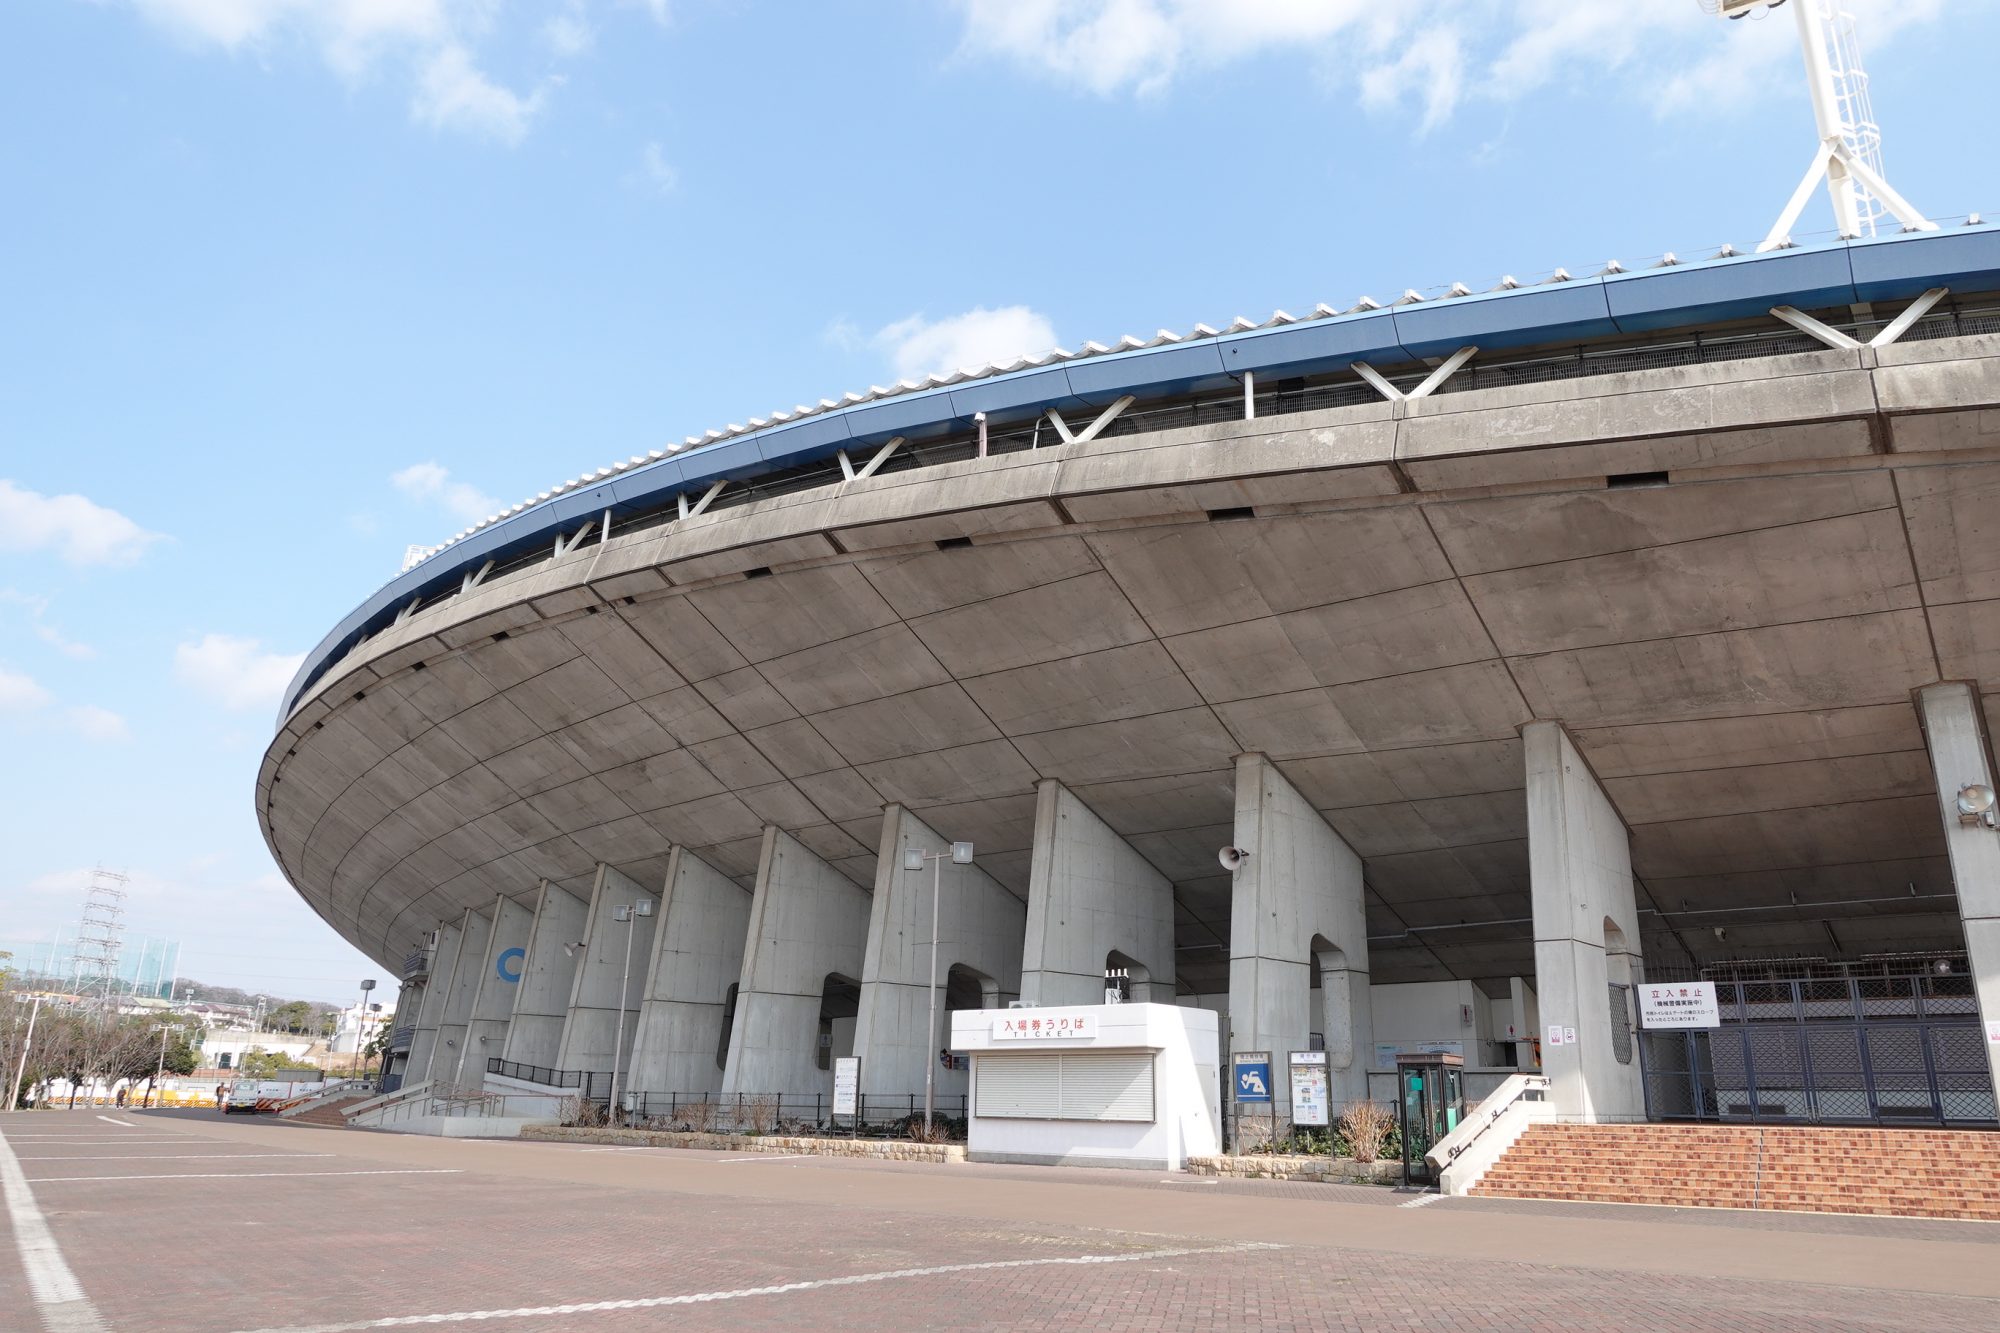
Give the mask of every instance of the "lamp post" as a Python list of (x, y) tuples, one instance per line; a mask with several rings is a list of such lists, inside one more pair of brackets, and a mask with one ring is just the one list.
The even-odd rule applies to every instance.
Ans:
[(618, 1017), (614, 1040), (614, 1059), (610, 1082), (610, 1100), (612, 1113), (616, 1115), (620, 1066), (623, 1052), (623, 1022), (626, 1010), (632, 947), (636, 918), (651, 917), (654, 903), (650, 898), (640, 898), (631, 903), (613, 906), (613, 920), (627, 925), (627, 937), (619, 996)]
[(368, 997), (377, 984), (376, 979), (364, 979), (359, 983), (360, 997), (357, 1006), (354, 1060), (351, 1064), (350, 1077), (354, 1076), (361, 1064), (368, 1010)]
[(928, 853), (917, 847), (904, 848), (903, 867), (906, 871), (921, 871), (926, 860), (933, 865), (933, 884), (928, 985), (928, 1025), (925, 1052), (925, 1125), (927, 1134), (932, 1128), (934, 1109), (934, 1077), (937, 1058), (930, 1045), (937, 1040), (937, 960), (942, 862), (947, 858), (955, 864), (967, 865), (973, 862), (974, 848), (971, 842), (953, 842), (945, 852)]
[(41, 996), (38, 992), (32, 1000), (30, 1021), (25, 1035), (20, 1058), (15, 1076), (9, 1086), (10, 1095), (5, 1109), (12, 1111), (17, 1106), (40, 1005)]

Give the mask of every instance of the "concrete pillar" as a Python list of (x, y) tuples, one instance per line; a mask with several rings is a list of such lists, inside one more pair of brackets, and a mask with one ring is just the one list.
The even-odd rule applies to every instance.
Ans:
[[(861, 1059), (861, 1091), (871, 1096), (921, 1093), (928, 1067), (936, 1064), (949, 1036), (948, 980), (954, 965), (977, 974), (981, 1007), (998, 1008), (1019, 995), (1026, 908), (1017, 897), (975, 865), (955, 865), (947, 857), (914, 872), (903, 869), (904, 849), (917, 848), (928, 854), (947, 853), (951, 842), (899, 805), (885, 807), (853, 1050)], [(967, 1091), (968, 1073), (939, 1067), (932, 1072), (938, 1097), (959, 1098)], [(933, 872), (937, 876), (936, 1024), (930, 1025)]]
[(406, 1068), (406, 1082), (413, 1083), (428, 1080), (438, 1042), (438, 1030), (442, 1022), (445, 997), (449, 989), (449, 979), (456, 963), (460, 930), (459, 922), (440, 923), (436, 931), (436, 944), (431, 950), (430, 970), (419, 1005), (417, 1023)]
[(483, 1080), (488, 1060), (502, 1056), (534, 921), (534, 911), (509, 897), (499, 896), (491, 910), (491, 938), (479, 973), (456, 1079), (463, 1086), (477, 1086)]
[[(586, 941), (575, 976), (558, 1059), (558, 1069), (608, 1073), (631, 1053), (658, 918), (657, 890), (640, 884), (609, 866), (600, 863), (582, 939)], [(616, 921), (617, 909), (644, 899), (652, 905), (648, 915), (629, 914), (629, 921)]]
[(722, 1089), (723, 1094), (810, 1096), (831, 1091), (831, 1072), (820, 1068), (818, 1038), (827, 978), (838, 975), (857, 985), (864, 969), (871, 896), (788, 834), (769, 825), (765, 828)]
[[(1633, 998), (1627, 989), (1622, 1016), (1612, 1015), (1611, 983), (1634, 987), (1643, 980), (1628, 831), (1560, 723), (1534, 721), (1523, 728), (1529, 823), (1531, 880), (1537, 975), (1534, 984), (1543, 1031), (1543, 1071), (1551, 1080), (1550, 1099), (1560, 1114), (1591, 1120), (1643, 1119), (1645, 1111)], [(1575, 1033), (1575, 1043), (1550, 1041), (1549, 1032)]]
[(1514, 1041), (1514, 1066), (1517, 1070), (1534, 1071), (1540, 1068), (1534, 1053), (1534, 1043), (1541, 1033), (1538, 999), (1531, 980), (1513, 976), (1510, 980), (1510, 1024), (1513, 1030), (1508, 1039)]
[[(489, 914), (469, 908), (459, 922), (460, 939), (451, 975), (445, 987), (437, 1041), (433, 1049), (430, 1077), (433, 1083), (457, 1083), (461, 1074), (467, 1031), (481, 975), (488, 963), (492, 924)], [(476, 1087), (483, 1079), (483, 1065), (471, 1075)]]
[(671, 853), (629, 1070), (629, 1086), (635, 1091), (702, 1094), (720, 1091), (726, 1054), (724, 1020), (730, 989), (741, 977), (752, 895), (687, 849), (677, 846)]
[(1071, 792), (1053, 779), (1039, 784), (1021, 977), (1021, 999), (1034, 1006), (1103, 1004), (1105, 967), (1114, 950), (1143, 972), (1128, 997), (1137, 1002), (1175, 1003), (1174, 909), (1172, 883)]
[(1978, 693), (1972, 685), (1957, 682), (1928, 686), (1917, 693), (1936, 783), (1947, 847), (1976, 995), (1989, 1066), (1996, 1088), (2000, 1088), (2000, 834), (1980, 823), (1962, 823), (1956, 803), (1959, 789), (1974, 784), (1997, 789), (1990, 739), (1983, 728)]
[(556, 1069), (575, 975), (580, 960), (577, 945), (582, 939), (588, 908), (582, 900), (546, 880), (541, 884), (521, 975), (514, 988), (514, 1005), (502, 1057), (514, 1063)]
[(1311, 973), (1316, 962), (1321, 972), (1322, 1027), (1328, 1056), (1330, 1100), (1336, 1105), (1367, 1097), (1366, 1072), (1374, 1043), (1361, 859), (1262, 754), (1245, 754), (1236, 760), (1235, 845), (1248, 854), (1233, 874), (1230, 952), (1230, 1051), (1269, 1051), (1275, 1103), (1281, 1115), (1289, 1108), (1287, 1053), (1308, 1048), (1312, 1028)]

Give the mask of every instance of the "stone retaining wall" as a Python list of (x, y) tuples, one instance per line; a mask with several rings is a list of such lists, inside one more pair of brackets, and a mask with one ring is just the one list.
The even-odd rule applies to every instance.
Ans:
[(1365, 1165), (1346, 1158), (1300, 1155), (1250, 1155), (1192, 1158), (1187, 1160), (1187, 1170), (1193, 1175), (1373, 1184), (1397, 1184), (1403, 1178), (1400, 1160), (1382, 1160)]
[(545, 1126), (527, 1126), (519, 1134), (523, 1140), (682, 1148), (781, 1154), (806, 1154), (944, 1163), (965, 1161), (964, 1144), (922, 1144), (915, 1141), (767, 1135), (753, 1136), (715, 1133)]

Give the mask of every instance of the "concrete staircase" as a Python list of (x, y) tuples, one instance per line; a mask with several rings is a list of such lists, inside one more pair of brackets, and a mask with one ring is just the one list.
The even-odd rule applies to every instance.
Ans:
[(2000, 1221), (2000, 1133), (1950, 1130), (1618, 1124), (1588, 1125), (1547, 1123), (1531, 1125), (1471, 1190), (1474, 1195), (1623, 1203), (1971, 1219)]
[(344, 1096), (337, 1096), (323, 1099), (310, 1106), (287, 1114), (285, 1118), (292, 1123), (326, 1127), (345, 1128), (348, 1123), (344, 1114), (345, 1110), (371, 1098), (374, 1094), (365, 1090)]

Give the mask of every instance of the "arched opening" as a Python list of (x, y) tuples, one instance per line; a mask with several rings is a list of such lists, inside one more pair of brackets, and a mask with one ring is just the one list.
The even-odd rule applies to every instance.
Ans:
[(1117, 989), (1123, 1002), (1147, 1003), (1153, 1000), (1150, 971), (1142, 964), (1117, 949), (1107, 953), (1105, 965), (1107, 992)]
[(1343, 951), (1325, 936), (1316, 934), (1310, 940), (1308, 951), (1311, 988), (1320, 995), (1320, 1019), (1314, 1047), (1326, 1051), (1329, 1069), (1345, 1069), (1352, 1065), (1354, 1058), (1354, 978)]
[(948, 969), (940, 998), (943, 1007), (935, 1042), (936, 1047), (927, 1058), (937, 1060), (946, 1072), (961, 1072), (970, 1066), (965, 1057), (950, 1053), (953, 1015), (962, 1010), (997, 1009), (1001, 1000), (997, 981), (964, 964), (954, 964)]
[(1604, 951), (1607, 985), (1608, 1014), (1614, 1056), (1620, 1064), (1630, 1064), (1633, 1059), (1633, 1033), (1630, 991), (1634, 980), (1632, 955), (1625, 934), (1609, 916), (1603, 919)]
[(816, 1046), (816, 1066), (822, 1070), (831, 1070), (833, 1060), (852, 1053), (856, 1018), (859, 1010), (860, 986), (858, 981), (836, 973), (829, 973), (823, 985)]
[(727, 1055), (736, 1014), (739, 983), (730, 983), (725, 994), (718, 1041), (715, 1056), (717, 1070), (726, 1070)]

